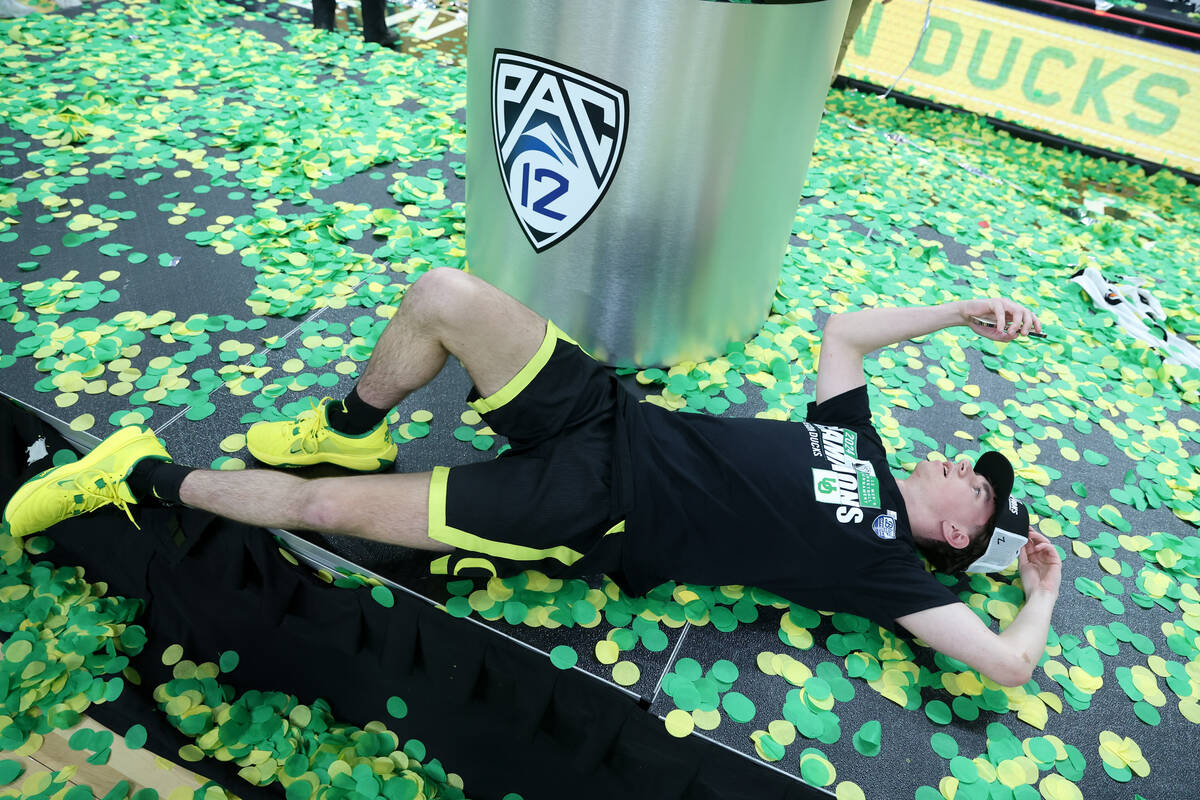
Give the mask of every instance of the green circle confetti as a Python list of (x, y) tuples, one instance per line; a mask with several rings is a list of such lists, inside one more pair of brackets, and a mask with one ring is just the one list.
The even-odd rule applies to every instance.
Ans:
[(395, 598), (391, 590), (387, 586), (376, 585), (371, 588), (370, 593), (373, 599), (381, 606), (385, 608), (392, 608), (395, 604)]
[(127, 748), (135, 750), (140, 749), (146, 744), (148, 737), (146, 728), (140, 724), (135, 724), (126, 731), (124, 738), (124, 742)]
[(569, 669), (575, 666), (578, 660), (578, 655), (575, 649), (568, 645), (559, 645), (550, 650), (550, 659), (552, 664), (556, 667), (564, 670)]

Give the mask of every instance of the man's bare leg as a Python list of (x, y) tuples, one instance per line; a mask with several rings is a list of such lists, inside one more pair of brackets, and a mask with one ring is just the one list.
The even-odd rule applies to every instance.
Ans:
[(398, 309), (376, 345), (356, 389), (361, 398), (375, 408), (389, 409), (438, 375), (449, 355), (455, 355), (467, 370), (481, 395), (486, 396), (503, 387), (532, 358), (545, 336), (546, 320), (503, 292), (480, 279), (458, 270), (442, 268), (429, 271), (410, 287)]
[[(126, 476), (127, 488), (136, 498), (175, 501), (254, 525), (346, 534), (413, 547), (444, 550), (444, 546), (427, 538), (427, 508), (430, 474), (360, 476), (309, 481), (283, 473), (255, 470), (232, 473), (197, 470), (163, 460), (156, 455), (139, 459)], [(499, 290), (474, 277), (452, 269), (434, 269), (414, 283), (378, 343), (359, 385), (361, 397), (377, 409), (389, 409), (435, 376), (451, 353), (459, 358), (484, 396), (495, 393), (513, 378), (536, 353), (546, 333), (546, 320)]]
[(270, 470), (223, 471), (198, 470), (187, 474), (179, 491), (183, 504), (251, 525), (348, 535), (419, 549), (447, 551), (453, 548), (427, 537), (430, 473), (369, 475), (308, 480), (282, 472)]
[[(534, 355), (545, 336), (546, 320), (490, 284), (455, 269), (434, 269), (413, 284), (374, 349), (357, 389), (360, 398), (378, 409), (390, 409), (438, 374), (450, 354), (456, 356), (467, 370), (481, 395), (488, 396), (506, 385)], [(185, 476), (178, 493), (183, 504), (253, 525), (350, 535), (403, 546), (437, 550), (450, 549), (427, 537), (427, 508), (430, 474), (397, 474), (309, 480), (274, 471), (253, 470), (237, 472), (195, 471)]]

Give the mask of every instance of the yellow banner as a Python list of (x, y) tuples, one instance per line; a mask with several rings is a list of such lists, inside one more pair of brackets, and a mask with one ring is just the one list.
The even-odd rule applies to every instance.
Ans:
[(913, 60), (895, 90), (989, 115), (1110, 150), (1200, 173), (1200, 54), (974, 0), (933, 0), (928, 30), (917, 46), (926, 13), (925, 0), (894, 0), (888, 4), (873, 3), (863, 19), (843, 63), (842, 74), (889, 87)]

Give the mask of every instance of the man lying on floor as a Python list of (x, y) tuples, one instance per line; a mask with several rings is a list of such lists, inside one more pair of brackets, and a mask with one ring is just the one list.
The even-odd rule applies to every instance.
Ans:
[[(664, 581), (757, 586), (806, 607), (859, 614), (890, 627), (898, 624), (938, 650), (1006, 686), (1026, 683), (1043, 654), (1062, 571), (1057, 549), (1028, 525), (1028, 510), (1010, 496), (1015, 473), (1003, 454), (986, 452), (974, 463), (925, 461), (899, 480), (890, 474), (882, 440), (872, 426), (862, 362), (865, 355), (881, 347), (958, 325), (1000, 342), (1041, 329), (1033, 312), (1006, 299), (979, 299), (926, 307), (868, 309), (831, 317), (824, 328), (815, 399), (803, 423), (671, 413), (636, 399), (557, 327), (496, 288), (459, 270), (434, 269), (414, 283), (379, 340), (359, 383), (342, 403), (326, 400), (293, 420), (257, 423), (246, 436), (251, 454), (266, 464), (287, 468), (327, 461), (358, 472), (391, 468), (397, 453), (383, 420), (390, 410), (440, 371), (449, 355), (459, 358), (475, 384), (468, 401), (512, 447), (495, 460), (413, 474), (392, 473), (306, 480), (277, 470), (209, 471), (175, 465), (155, 435), (142, 425), (120, 429), (78, 462), (51, 469), (26, 483), (12, 498), (4, 514), (14, 536), (31, 534), (110, 502), (130, 513), (129, 504), (157, 499), (199, 508), (252, 525), (349, 535), (446, 553), (432, 567), (449, 575), (508, 574), (532, 567), (554, 576), (606, 573), (630, 594), (642, 594)], [(997, 532), (1017, 533), (1029, 529), (1018, 563), (1027, 601), (1009, 627), (998, 635), (925, 568), (918, 549), (937, 570), (957, 572), (975, 563)], [(994, 328), (973, 320), (991, 316)]]

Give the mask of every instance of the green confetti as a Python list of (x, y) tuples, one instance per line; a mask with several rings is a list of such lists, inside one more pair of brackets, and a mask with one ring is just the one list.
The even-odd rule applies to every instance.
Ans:
[(881, 750), (881, 723), (875, 719), (864, 723), (854, 735), (852, 739), (855, 749), (861, 754), (868, 757), (873, 757), (879, 754)]
[(0, 785), (9, 785), (24, 773), (24, 765), (20, 762), (15, 760), (8, 759), (4, 760), (0, 760)]
[(135, 724), (126, 731), (124, 738), (124, 742), (127, 748), (135, 750), (140, 749), (146, 744), (148, 736), (145, 727), (139, 724)]
[(733, 722), (746, 723), (753, 719), (757, 712), (755, 704), (741, 692), (729, 691), (721, 698), (721, 706)]
[(550, 650), (550, 659), (552, 664), (559, 669), (569, 669), (575, 666), (578, 660), (578, 655), (574, 648), (567, 645), (559, 645)]
[(385, 586), (373, 586), (370, 591), (372, 598), (381, 606), (388, 608), (392, 608), (395, 603), (395, 598), (390, 589)]

